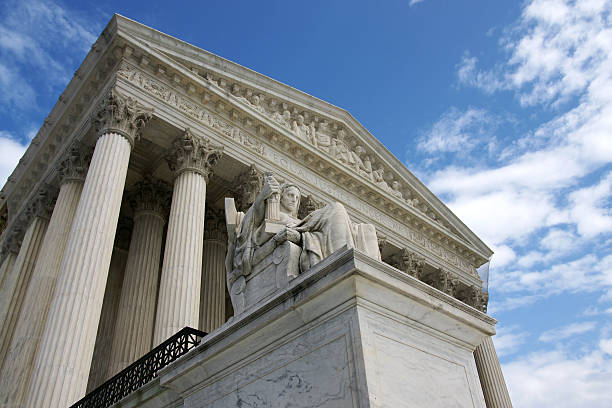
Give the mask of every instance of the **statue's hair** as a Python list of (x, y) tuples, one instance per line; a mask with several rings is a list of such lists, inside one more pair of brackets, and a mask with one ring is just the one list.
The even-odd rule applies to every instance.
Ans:
[(284, 192), (291, 187), (295, 187), (298, 191), (300, 194), (300, 196), (297, 202), (297, 207), (296, 205), (295, 213), (290, 215), (296, 218), (299, 210), (301, 199), (301, 191), (298, 185), (289, 182), (285, 182), (281, 184), (280, 188), (281, 192), (280, 193), (281, 199)]

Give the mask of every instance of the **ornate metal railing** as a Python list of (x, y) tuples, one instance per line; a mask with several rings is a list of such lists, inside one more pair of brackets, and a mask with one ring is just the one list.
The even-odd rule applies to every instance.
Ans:
[(169, 338), (158, 346), (91, 392), (72, 406), (71, 408), (107, 408), (138, 389), (156, 377), (161, 369), (167, 366), (185, 354), (199, 344), (201, 339), (207, 334), (189, 327), (185, 327), (177, 333)]

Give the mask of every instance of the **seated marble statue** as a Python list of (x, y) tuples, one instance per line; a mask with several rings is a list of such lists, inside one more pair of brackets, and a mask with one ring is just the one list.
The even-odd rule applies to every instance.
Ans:
[[(277, 247), (289, 242), (299, 247), (299, 268), (302, 273), (343, 247), (355, 248), (380, 261), (380, 255), (374, 225), (352, 223), (343, 205), (336, 202), (313, 211), (301, 220), (297, 218), (301, 195), (299, 187), (290, 183), (279, 184), (269, 172), (265, 177), (263, 186), (252, 205), (246, 213), (238, 212), (229, 208), (226, 201), (226, 219), (228, 227), (228, 249), (226, 263), (228, 288), (234, 304), (235, 297), (245, 290), (245, 277), (250, 274), (258, 258), (256, 254), (260, 248), (263, 252), (264, 247)], [(234, 305), (238, 313), (241, 308)]]

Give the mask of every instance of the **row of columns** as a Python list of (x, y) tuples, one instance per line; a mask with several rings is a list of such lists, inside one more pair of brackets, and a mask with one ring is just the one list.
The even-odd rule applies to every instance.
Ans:
[[(32, 220), (26, 231), (18, 253), (13, 245), (7, 245), (0, 268), (0, 403), (10, 406), (45, 407), (68, 406), (84, 396), (88, 383), (96, 385), (119, 371), (185, 326), (199, 327), (210, 332), (225, 321), (225, 279), (224, 262), (226, 240), (223, 222), (211, 221), (205, 226), (205, 195), (211, 169), (221, 156), (221, 150), (188, 131), (172, 145), (167, 158), (169, 166), (174, 173), (174, 187), (148, 180), (138, 183), (128, 199), (134, 210), (132, 235), (127, 253), (113, 249), (130, 154), (142, 128), (151, 117), (151, 112), (134, 101), (112, 90), (99, 104), (93, 121), (99, 136), (91, 158), (78, 146), (73, 146), (60, 164), (60, 189), (54, 208), (46, 195), (41, 195), (29, 211)], [(488, 408), (508, 405), (489, 403), (488, 390), (499, 385), (494, 365), (488, 362), (493, 358), (499, 364), (494, 349), (491, 355), (487, 342), (475, 356)], [(163, 231), (167, 219), (168, 225), (162, 268), (159, 272)], [(95, 350), (98, 362), (105, 362), (105, 369), (90, 370)], [(492, 381), (482, 381), (483, 373)]]
[(188, 131), (174, 143), (168, 157), (169, 164), (175, 175), (161, 277), (159, 269), (162, 240), (170, 189), (159, 182), (142, 181), (128, 199), (134, 207), (134, 225), (121, 286), (121, 296), (107, 315), (115, 314), (112, 343), (95, 346), (99, 325), (112, 325), (101, 318), (103, 302), (111, 268), (113, 246), (131, 150), (138, 139), (142, 128), (151, 119), (151, 112), (133, 100), (112, 90), (104, 97), (92, 119), (99, 136), (87, 171), (87, 158), (75, 147), (62, 163), (60, 192), (50, 217), (35, 216), (24, 236), (19, 253), (5, 251), (0, 270), (0, 288), (13, 296), (1, 296), (0, 322), (2, 326), (0, 338), (0, 403), (11, 406), (48, 407), (70, 406), (85, 394), (95, 348), (105, 349), (110, 361), (107, 377), (120, 370), (185, 326), (199, 327), (206, 185), (212, 168), (221, 156), (222, 150)]

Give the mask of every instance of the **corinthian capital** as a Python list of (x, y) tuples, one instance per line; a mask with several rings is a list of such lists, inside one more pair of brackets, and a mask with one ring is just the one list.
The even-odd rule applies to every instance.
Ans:
[(146, 177), (144, 180), (135, 184), (134, 187), (128, 196), (128, 200), (136, 215), (141, 212), (153, 212), (165, 218), (169, 208), (171, 199), (171, 189), (167, 184), (160, 180), (152, 180)]
[(76, 141), (67, 149), (58, 166), (58, 171), (60, 178), (60, 183), (77, 180), (82, 181), (85, 179), (91, 157), (91, 149), (86, 148), (81, 142)]
[(25, 224), (29, 224), (33, 217), (39, 217), (49, 219), (51, 216), (57, 196), (57, 192), (55, 188), (48, 185), (40, 189), (39, 189), (34, 198), (29, 202), (24, 214), (25, 218), (24, 217)]
[(135, 141), (139, 139), (142, 129), (151, 118), (153, 110), (142, 105), (132, 98), (128, 96), (121, 95), (116, 89), (111, 89), (103, 98), (98, 105), (93, 115), (92, 121), (99, 136), (107, 132), (114, 132), (120, 134), (126, 138), (133, 147)]
[(211, 145), (209, 140), (192, 134), (190, 130), (186, 129), (183, 135), (175, 140), (166, 157), (169, 168), (175, 173), (175, 177), (186, 171), (192, 171), (201, 174), (207, 182), (212, 169), (223, 153), (223, 147)]

